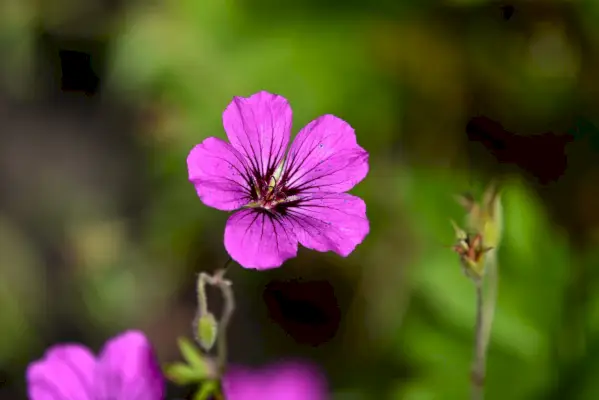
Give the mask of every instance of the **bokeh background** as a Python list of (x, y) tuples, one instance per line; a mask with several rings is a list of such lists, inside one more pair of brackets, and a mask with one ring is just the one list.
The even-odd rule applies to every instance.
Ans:
[[(180, 359), (175, 339), (191, 335), (196, 272), (217, 270), (227, 259), (222, 240), (226, 214), (202, 205), (188, 181), (185, 161), (188, 150), (208, 136), (224, 137), (220, 115), (231, 98), (266, 90), (287, 96), (294, 110), (294, 132), (319, 115), (332, 112), (355, 127), (360, 144), (370, 152), (371, 174), (352, 192), (366, 199), (372, 232), (349, 258), (303, 250), (280, 269), (262, 272), (230, 267), (238, 304), (230, 332), (230, 358), (235, 364), (263, 365), (286, 357), (316, 362), (327, 374), (333, 399), (462, 399), (468, 396), (473, 337), (474, 291), (448, 246), (455, 241), (449, 219), (462, 220), (464, 212), (451, 196), (467, 190), (478, 195), (491, 178), (502, 180), (505, 230), (499, 254), (500, 294), (489, 357), (487, 389), (489, 399), (599, 399), (599, 206), (599, 4), (596, 0), (491, 2), (486, 0), (354, 1), (194, 0), (52, 0), (1, 0), (0, 5), (0, 386), (0, 399), (25, 399), (24, 370), (51, 344), (74, 340), (98, 349), (106, 339), (129, 327), (143, 329), (154, 343), (163, 363)], [(171, 387), (170, 398), (189, 396), (191, 389)]]

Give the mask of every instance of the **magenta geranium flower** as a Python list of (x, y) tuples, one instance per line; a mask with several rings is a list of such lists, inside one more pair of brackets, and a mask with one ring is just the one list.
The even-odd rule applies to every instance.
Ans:
[(285, 362), (254, 370), (237, 367), (230, 367), (223, 379), (222, 384), (226, 400), (255, 400), (259, 399), (270, 400), (328, 400), (328, 393), (326, 379), (314, 366), (308, 364), (296, 362)]
[(162, 400), (164, 396), (164, 382), (160, 368), (150, 343), (141, 332), (128, 331), (108, 342), (97, 358), (88, 348), (77, 344), (56, 345), (48, 350), (42, 359), (34, 362), (28, 367), (27, 374), (28, 393), (31, 400), (48, 400), (52, 399), (85, 400)]
[(223, 125), (231, 144), (211, 136), (191, 150), (187, 160), (189, 176), (200, 198), (206, 205), (225, 211), (238, 210), (227, 221), (224, 238), (226, 250), (234, 260), (244, 267), (262, 269), (278, 267), (287, 259), (296, 256), (299, 243), (308, 248), (320, 251), (331, 251), (347, 257), (369, 232), (365, 203), (359, 198), (346, 193), (366, 176), (368, 169), (368, 153), (358, 145), (354, 131), (348, 123), (332, 115), (324, 115), (311, 122), (299, 132), (286, 154), (291, 132), (292, 110), (284, 97), (260, 91), (248, 98), (235, 97), (223, 113)]

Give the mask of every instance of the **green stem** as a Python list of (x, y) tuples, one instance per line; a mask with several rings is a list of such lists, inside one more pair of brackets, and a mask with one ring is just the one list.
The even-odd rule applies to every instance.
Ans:
[(206, 292), (205, 288), (207, 275), (203, 273), (200, 273), (197, 285), (197, 299), (199, 308), (197, 318), (200, 318), (208, 313), (207, 302)]
[(484, 399), (484, 385), (485, 375), (486, 353), (484, 333), (484, 303), (482, 285), (483, 287), (482, 281), (479, 279), (474, 281), (476, 290), (476, 306), (475, 329), (474, 360), (472, 368), (471, 383), (472, 381), (472, 400), (480, 400)]
[(206, 283), (218, 288), (221, 292), (224, 302), (224, 307), (218, 325), (216, 342), (217, 348), (216, 369), (217, 377), (221, 378), (226, 369), (227, 357), (227, 329), (232, 316), (235, 310), (235, 301), (231, 282), (224, 277), (228, 266), (232, 261), (230, 257), (225, 265), (212, 276), (202, 272), (199, 277), (197, 292), (198, 290), (199, 313), (198, 318), (204, 315), (208, 312), (207, 305), (207, 301), (205, 289)]
[(498, 291), (498, 276), (497, 251), (494, 249), (487, 253), (486, 258), (487, 265), (485, 274), (486, 288), (487, 293), (485, 297), (484, 318), (483, 329), (484, 349), (486, 354), (490, 341), (493, 321), (496, 307)]
[(219, 377), (222, 377), (226, 369), (227, 357), (227, 339), (226, 335), (228, 326), (235, 309), (235, 301), (233, 291), (231, 286), (231, 282), (224, 279), (224, 275), (227, 269), (222, 269), (215, 274), (217, 281), (216, 285), (221, 291), (224, 301), (224, 309), (219, 323), (219, 327), (217, 337), (217, 369)]
[[(496, 306), (498, 289), (498, 279), (497, 256), (496, 249), (487, 253), (485, 260), (485, 273), (483, 278), (474, 281), (476, 289), (476, 315), (474, 360), (472, 372), (472, 400), (480, 400), (484, 399), (484, 388), (486, 376), (486, 361)], [(487, 289), (483, 292), (483, 286)]]

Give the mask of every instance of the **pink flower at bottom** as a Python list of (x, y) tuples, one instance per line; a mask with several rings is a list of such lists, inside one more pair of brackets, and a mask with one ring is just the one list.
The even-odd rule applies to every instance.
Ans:
[(325, 400), (329, 398), (326, 380), (317, 368), (309, 364), (294, 362), (287, 362), (271, 365), (263, 368), (252, 370), (239, 367), (230, 367), (225, 376), (222, 383), (226, 400)]
[(187, 159), (189, 179), (194, 185), (199, 197), (207, 206), (226, 211), (238, 210), (227, 221), (224, 237), (225, 248), (232, 258), (245, 268), (267, 269), (281, 266), (284, 261), (297, 255), (298, 244), (320, 252), (332, 251), (342, 256), (348, 256), (370, 231), (364, 200), (346, 193), (364, 178), (368, 171), (368, 153), (358, 145), (354, 131), (348, 123), (332, 115), (320, 116), (301, 129), (289, 147), (293, 111), (284, 97), (263, 91), (246, 98), (236, 96), (223, 113), (223, 124), (230, 143), (215, 137), (209, 137), (192, 149)]
[(28, 396), (30, 400), (163, 400), (165, 393), (165, 387), (161, 370), (150, 343), (142, 333), (137, 331), (128, 331), (107, 342), (97, 359), (88, 348), (77, 344), (56, 345), (47, 350), (43, 358), (30, 364), (27, 371)]

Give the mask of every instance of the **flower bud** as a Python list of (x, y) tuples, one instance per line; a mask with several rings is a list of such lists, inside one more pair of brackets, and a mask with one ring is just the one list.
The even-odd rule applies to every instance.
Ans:
[(484, 192), (481, 203), (476, 202), (471, 195), (466, 195), (458, 196), (458, 201), (465, 209), (467, 213), (466, 220), (466, 226), (468, 231), (480, 233), (484, 239), (485, 245), (497, 249), (501, 241), (502, 229), (502, 207), (499, 189), (496, 183), (491, 183)]
[(210, 351), (213, 347), (215, 343), (217, 337), (218, 331), (218, 323), (216, 319), (212, 313), (207, 312), (203, 315), (198, 315), (194, 324), (195, 332), (194, 332), (196, 340), (201, 347), (205, 351)]
[(466, 209), (466, 229), (468, 233), (460, 228), (452, 221), (457, 241), (453, 248), (460, 256), (461, 263), (467, 276), (477, 280), (482, 278), (485, 273), (486, 253), (499, 247), (502, 233), (502, 209), (499, 190), (495, 183), (491, 183), (485, 191), (481, 202), (476, 202), (472, 195), (465, 195), (457, 196), (457, 200)]

